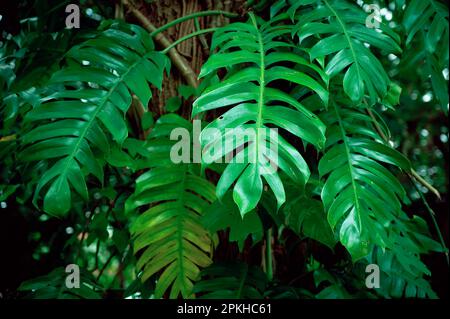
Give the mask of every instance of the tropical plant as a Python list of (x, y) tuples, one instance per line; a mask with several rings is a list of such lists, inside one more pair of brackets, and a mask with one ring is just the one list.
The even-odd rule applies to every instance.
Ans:
[[(448, 5), (439, 1), (376, 1), (383, 16), (376, 26), (367, 23), (371, 8), (366, 1), (322, 0), (236, 1), (228, 13), (214, 8), (185, 15), (157, 28), (144, 13), (160, 4), (125, 0), (113, 2), (95, 1), (83, 4), (90, 20), (86, 28), (67, 30), (56, 13), (62, 6), (44, 14), (39, 0), (20, 24), (19, 31), (5, 31), (0, 50), (0, 161), (0, 203), (12, 219), (17, 208), (22, 219), (29, 224), (33, 264), (48, 260), (50, 265), (19, 279), (14, 288), (26, 298), (100, 298), (116, 292), (122, 298), (420, 298), (436, 298), (449, 292), (436, 287), (440, 270), (422, 256), (432, 254), (443, 268), (448, 254), (440, 220), (446, 210), (432, 211), (447, 204), (446, 161), (448, 157), (448, 131), (440, 121), (448, 112)], [(81, 286), (74, 291), (64, 286), (66, 264), (81, 266)], [(365, 285), (367, 266), (374, 264), (380, 268), (380, 287), (373, 289)], [(168, 35), (173, 25), (193, 27), (172, 41)], [(415, 126), (420, 134), (437, 138), (417, 141), (408, 135), (408, 127)], [(438, 155), (424, 159), (426, 146)], [(418, 110), (430, 114), (428, 118), (416, 118)], [(436, 178), (429, 178), (426, 173), (433, 170)], [(201, 50), (190, 56), (187, 49)]]
[[(142, 277), (144, 281), (156, 273), (165, 268), (156, 284), (155, 297), (159, 298), (163, 296), (168, 287), (171, 286), (170, 296), (174, 298), (181, 294), (185, 299), (192, 295), (193, 281), (197, 279), (200, 271), (199, 267), (204, 268), (212, 263), (211, 259), (213, 244), (210, 234), (199, 222), (204, 209), (214, 201), (215, 197), (214, 186), (195, 172), (195, 168), (189, 164), (179, 165), (172, 163), (167, 152), (167, 146), (170, 142), (169, 136), (156, 136), (154, 140), (150, 133), (148, 144), (149, 152), (148, 156), (149, 162), (161, 157), (159, 161), (145, 173), (136, 180), (136, 186), (134, 194), (127, 200), (125, 207), (127, 211), (131, 211), (138, 207), (150, 205), (148, 209), (134, 221), (130, 229), (134, 239), (133, 247), (135, 252), (145, 249), (136, 264), (137, 268), (143, 270)], [(184, 119), (172, 114), (161, 117), (156, 124), (153, 132), (157, 135), (179, 127), (189, 127), (190, 123)]]

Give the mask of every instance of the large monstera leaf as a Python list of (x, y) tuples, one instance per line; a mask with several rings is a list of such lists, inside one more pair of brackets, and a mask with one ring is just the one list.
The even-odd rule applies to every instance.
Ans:
[[(425, 40), (427, 51), (434, 53), (438, 47), (442, 53), (442, 57), (448, 61), (449, 41), (448, 43), (449, 28), (448, 19), (449, 15), (448, 8), (441, 2), (434, 0), (411, 0), (407, 6), (403, 20), (403, 24), (407, 33), (406, 45), (410, 44), (419, 31), (425, 31)], [(441, 45), (444, 47), (439, 47)]]
[(127, 125), (125, 115), (132, 101), (132, 93), (136, 94), (142, 103), (146, 107), (151, 96), (149, 82), (160, 88), (164, 69), (169, 66), (167, 58), (162, 54), (155, 51), (153, 43), (147, 32), (138, 26), (114, 23), (94, 37), (71, 49), (67, 54), (67, 66), (54, 74), (50, 80), (48, 91), (55, 92), (43, 97), (41, 104), (30, 111), (24, 119), (32, 128), (21, 138), (24, 148), (20, 155), (22, 161), (45, 161), (50, 165), (37, 184), (34, 200), (35, 204), (41, 191), (45, 189), (45, 195), (43, 199), (43, 208), (47, 213), (57, 216), (64, 216), (70, 209), (73, 190), (86, 200), (88, 195), (85, 176), (90, 173), (103, 182), (103, 158), (108, 154), (112, 143), (121, 144), (128, 135)]
[(243, 217), (242, 217), (236, 204), (234, 203), (231, 192), (228, 192), (222, 199), (218, 199), (206, 209), (202, 218), (202, 223), (206, 228), (212, 232), (216, 232), (220, 230), (225, 230), (229, 227), (229, 242), (236, 241), (240, 250), (243, 251), (246, 239), (251, 235), (253, 242), (258, 242), (262, 239), (263, 233), (263, 224), (256, 211), (249, 212)]
[(282, 182), (277, 171), (278, 167), (300, 185), (308, 180), (310, 173), (308, 166), (298, 151), (281, 136), (268, 128), (280, 128), (319, 148), (323, 146), (325, 139), (324, 134), (325, 128), (322, 122), (293, 97), (272, 85), (274, 82), (299, 85), (308, 92), (319, 96), (326, 105), (329, 94), (320, 83), (327, 82), (327, 78), (321, 69), (304, 59), (299, 52), (292, 51), (290, 44), (278, 38), (290, 33), (292, 29), (288, 26), (273, 26), (252, 16), (247, 23), (234, 23), (215, 32), (211, 48), (219, 50), (203, 65), (200, 76), (206, 76), (223, 68), (227, 68), (227, 76), (219, 83), (208, 87), (194, 103), (192, 115), (211, 110), (231, 106), (231, 108), (211, 123), (203, 130), (200, 138), (203, 151), (203, 161), (207, 163), (215, 162), (232, 155), (217, 185), (217, 194), (220, 199), (234, 183), (233, 197), (243, 215), (255, 208), (261, 197), (263, 190), (263, 177), (275, 195), (279, 206), (285, 202), (285, 193)]
[[(325, 72), (331, 79), (344, 71), (343, 84), (344, 92), (355, 102), (361, 102), (365, 94), (369, 95), (371, 103), (375, 102), (387, 94), (390, 82), (389, 78), (379, 60), (371, 51), (372, 46), (386, 53), (401, 53), (399, 45), (400, 39), (389, 27), (381, 23), (378, 29), (367, 27), (366, 21), (369, 15), (351, 1), (335, 0), (319, 0), (317, 1), (299, 1), (294, 4), (295, 9), (301, 8), (305, 10), (298, 17), (298, 22), (292, 33), (298, 36), (301, 43), (314, 37), (311, 44), (310, 55), (311, 60), (320, 59), (327, 57)], [(305, 3), (308, 7), (304, 8)]]
[(387, 249), (382, 249), (375, 247), (372, 253), (368, 257), (368, 262), (377, 264), (382, 272), (380, 278), (380, 288), (376, 291), (385, 297), (403, 298), (401, 297), (412, 298), (437, 298), (437, 296), (424, 276), (430, 276), (431, 273), (427, 267), (420, 259), (420, 255), (428, 253), (432, 251), (440, 252), (444, 251), (442, 246), (431, 238), (425, 221), (417, 215), (410, 219), (403, 211), (394, 222), (389, 226), (389, 243)]
[(150, 169), (136, 180), (136, 188), (134, 193), (126, 202), (126, 211), (130, 213), (140, 207), (143, 211), (132, 225), (131, 230), (134, 242), (133, 246), (135, 253), (141, 253), (138, 259), (137, 268), (142, 271), (142, 280), (145, 281), (154, 275), (159, 273), (154, 294), (156, 298), (161, 298), (170, 286), (170, 298), (177, 298), (180, 293), (183, 298), (192, 297), (193, 282), (197, 279), (201, 268), (208, 266), (211, 262), (213, 243), (209, 233), (202, 225), (200, 220), (204, 210), (215, 200), (215, 188), (211, 183), (197, 174), (193, 165), (184, 163), (176, 164), (172, 163), (169, 158), (170, 150), (174, 143), (167, 137), (167, 133), (176, 128), (192, 126), (189, 122), (176, 115), (172, 114), (160, 118), (156, 125), (148, 143)]
[(232, 262), (234, 263), (215, 263), (201, 272), (201, 280), (195, 284), (194, 289), (195, 292), (202, 295), (200, 298), (209, 299), (263, 299), (267, 284), (267, 276), (261, 269), (254, 266), (249, 266), (245, 263)]
[(384, 143), (373, 128), (373, 121), (369, 116), (359, 110), (340, 106), (334, 100), (329, 111), (325, 112), (321, 118), (328, 124), (326, 152), (319, 162), (319, 174), (326, 179), (321, 195), (323, 203), (328, 215), (328, 221), (333, 229), (337, 229), (341, 243), (347, 248), (355, 261), (367, 255), (374, 244), (385, 248), (389, 242), (386, 231), (390, 224), (401, 212), (401, 202), (404, 198), (405, 192), (402, 186), (392, 173), (383, 164), (389, 164), (405, 170), (410, 170), (410, 163), (404, 156)]
[(315, 199), (304, 196), (298, 196), (288, 201), (282, 210), (285, 216), (285, 224), (299, 235), (300, 234), (318, 241), (332, 249), (336, 243), (333, 233), (326, 219), (326, 215), (324, 211), (323, 205), (320, 200)]

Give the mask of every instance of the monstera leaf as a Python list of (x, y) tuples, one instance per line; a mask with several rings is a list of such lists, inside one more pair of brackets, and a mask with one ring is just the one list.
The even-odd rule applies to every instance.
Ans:
[(228, 106), (233, 107), (211, 123), (201, 133), (201, 143), (203, 150), (203, 161), (207, 163), (219, 161), (223, 158), (228, 163), (217, 185), (217, 194), (220, 199), (234, 183), (233, 197), (243, 215), (255, 208), (261, 197), (263, 189), (263, 178), (275, 195), (279, 206), (285, 202), (285, 193), (282, 182), (277, 172), (278, 167), (299, 184), (304, 184), (308, 179), (310, 173), (307, 165), (300, 153), (278, 133), (269, 129), (274, 127), (284, 130), (319, 148), (324, 144), (324, 126), (320, 120), (293, 97), (279, 89), (271, 85), (275, 82), (300, 85), (312, 94), (317, 94), (326, 105), (328, 98), (328, 93), (320, 83), (328, 80), (322, 70), (306, 60), (297, 52), (290, 50), (290, 45), (276, 39), (291, 32), (290, 26), (272, 26), (269, 22), (259, 21), (253, 14), (247, 23), (235, 23), (220, 29), (214, 33), (211, 49), (218, 49), (217, 53), (211, 56), (202, 68), (200, 76), (206, 76), (223, 68), (228, 68), (227, 76), (219, 83), (208, 87), (193, 105), (193, 115)]
[(161, 88), (163, 70), (168, 66), (168, 60), (164, 55), (155, 51), (152, 40), (146, 32), (138, 26), (114, 23), (94, 37), (71, 49), (67, 54), (67, 66), (52, 75), (49, 85), (59, 89), (41, 99), (43, 103), (32, 109), (24, 119), (32, 128), (20, 138), (24, 148), (19, 156), (22, 161), (46, 161), (49, 166), (37, 184), (34, 201), (36, 202), (41, 191), (45, 189), (43, 208), (47, 213), (57, 216), (64, 216), (70, 209), (73, 190), (83, 198), (87, 200), (86, 174), (92, 174), (103, 182), (103, 170), (102, 163), (104, 156), (108, 154), (112, 144), (121, 144), (128, 135), (127, 123), (124, 116), (132, 102), (132, 93), (136, 94), (144, 106), (148, 104), (151, 94), (149, 83)]
[(367, 14), (358, 6), (342, 0), (323, 0), (318, 1), (298, 1), (293, 8), (303, 8), (303, 3), (307, 5), (313, 4), (308, 12), (303, 12), (298, 18), (298, 22), (292, 33), (297, 35), (301, 43), (305, 42), (308, 38), (314, 37), (309, 53), (311, 60), (329, 57), (325, 69), (326, 74), (331, 78), (343, 72), (343, 87), (346, 94), (355, 102), (361, 102), (365, 94), (369, 95), (372, 103), (384, 97), (387, 93), (390, 81), (380, 62), (366, 45), (377, 48), (386, 53), (400, 53), (401, 49), (399, 45), (400, 39), (389, 27), (381, 23), (378, 30), (366, 26)]
[(192, 297), (193, 281), (197, 279), (201, 268), (208, 266), (211, 262), (213, 244), (208, 231), (201, 225), (200, 220), (204, 210), (215, 200), (215, 190), (212, 184), (196, 174), (194, 167), (190, 164), (175, 164), (170, 161), (169, 156), (171, 147), (174, 143), (164, 134), (182, 125), (187, 127), (191, 124), (175, 114), (160, 117), (148, 144), (149, 153), (148, 158), (153, 160), (150, 169), (136, 180), (136, 188), (134, 193), (126, 202), (126, 211), (130, 213), (138, 208), (143, 208), (143, 212), (130, 227), (134, 242), (133, 246), (135, 253), (140, 253), (137, 264), (137, 268), (142, 271), (142, 280), (145, 281), (154, 275), (159, 274), (154, 293), (156, 298), (161, 298), (170, 286), (170, 298), (176, 298), (180, 293), (183, 298)]
[(267, 285), (267, 278), (262, 269), (242, 263), (226, 263), (214, 264), (201, 272), (202, 279), (194, 285), (194, 293), (201, 294), (201, 298), (208, 299), (262, 299)]
[(376, 247), (368, 259), (369, 262), (379, 265), (381, 271), (380, 280), (380, 289), (376, 289), (378, 293), (385, 297), (390, 297), (399, 298), (403, 297), (410, 298), (438, 298), (425, 277), (431, 275), (430, 271), (427, 267), (420, 259), (420, 255), (428, 253), (432, 251), (439, 252), (445, 251), (442, 246), (431, 238), (425, 221), (417, 216), (410, 218), (403, 213), (389, 227), (389, 243), (387, 249), (383, 250)]
[(410, 163), (405, 157), (384, 143), (372, 127), (373, 121), (369, 116), (356, 109), (342, 107), (333, 101), (332, 108), (322, 116), (328, 127), (326, 151), (319, 163), (319, 174), (326, 179), (321, 195), (323, 203), (328, 215), (328, 221), (332, 228), (338, 230), (341, 243), (348, 249), (355, 261), (369, 254), (373, 243), (385, 248), (390, 240), (386, 236), (386, 228), (401, 213), (401, 201), (405, 195), (403, 187), (388, 169), (380, 163), (390, 164), (406, 170), (410, 170)]
[(307, 237), (311, 238), (322, 243), (332, 249), (336, 243), (334, 236), (329, 224), (327, 222), (322, 202), (319, 200), (303, 196), (299, 196), (296, 198), (291, 198), (282, 209), (285, 216), (285, 224), (299, 235), (302, 234)]

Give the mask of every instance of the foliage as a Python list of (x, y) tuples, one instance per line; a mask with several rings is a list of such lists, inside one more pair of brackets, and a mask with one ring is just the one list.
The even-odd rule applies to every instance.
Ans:
[[(167, 58), (162, 54), (155, 52), (153, 42), (143, 29), (137, 26), (130, 25), (121, 30), (118, 24), (113, 24), (97, 36), (73, 48), (67, 54), (68, 66), (54, 73), (47, 84), (56, 86), (51, 95), (41, 97), (42, 102), (25, 115), (24, 124), (31, 123), (31, 129), (22, 136), (21, 143), (24, 149), (19, 155), (22, 161), (38, 161), (56, 159), (45, 172), (36, 187), (34, 204), (42, 188), (50, 184), (45, 194), (43, 208), (47, 213), (59, 216), (68, 212), (70, 208), (72, 190), (76, 191), (82, 198), (89, 199), (85, 179), (85, 172), (94, 175), (102, 183), (103, 173), (101, 159), (110, 152), (111, 142), (106, 134), (112, 135), (112, 143), (122, 144), (128, 135), (127, 125), (123, 118), (132, 102), (131, 92), (135, 93), (143, 105), (147, 105), (152, 94), (147, 82), (161, 88), (162, 72), (167, 63)], [(96, 157), (92, 151), (99, 150), (100, 156)]]
[[(223, 173), (217, 185), (218, 198), (222, 197), (234, 182), (233, 195), (242, 215), (255, 208), (261, 197), (263, 189), (262, 176), (275, 195), (279, 208), (285, 201), (285, 193), (282, 182), (277, 173), (273, 174), (269, 168), (273, 165), (279, 165), (280, 169), (298, 183), (306, 183), (310, 174), (308, 166), (298, 151), (280, 136), (277, 142), (279, 158), (275, 159), (267, 144), (273, 143), (270, 133), (262, 134), (260, 130), (270, 125), (280, 127), (320, 148), (324, 141), (324, 126), (318, 119), (297, 101), (279, 89), (268, 87), (271, 82), (279, 80), (288, 81), (310, 89), (317, 94), (327, 103), (328, 93), (314, 78), (294, 69), (275, 65), (287, 61), (307, 67), (321, 75), (320, 69), (295, 53), (277, 50), (286, 47), (286, 43), (273, 40), (277, 37), (290, 32), (290, 27), (271, 26), (270, 22), (259, 25), (253, 14), (248, 24), (237, 23), (224, 27), (215, 33), (212, 43), (212, 49), (219, 47), (218, 53), (211, 56), (202, 68), (200, 76), (205, 76), (222, 67), (245, 63), (251, 63), (257, 67), (245, 67), (227, 76), (225, 80), (206, 89), (193, 105), (193, 115), (213, 109), (238, 104), (207, 126), (204, 130), (214, 128), (220, 131), (219, 137), (201, 134), (201, 143), (205, 153), (211, 148), (216, 151), (210, 160), (214, 161), (248, 142), (244, 149), (244, 165), (234, 160), (229, 164)], [(226, 135), (225, 129), (249, 129), (256, 133), (247, 139), (244, 133), (238, 136), (235, 144), (231, 148), (220, 137)], [(243, 49), (226, 52), (237, 47)], [(280, 106), (284, 101), (289, 107)], [(247, 103), (254, 100), (258, 103)]]
[[(37, 10), (34, 17), (23, 17), (19, 33), (4, 35), (0, 49), (0, 201), (4, 209), (17, 208), (21, 217), (32, 226), (29, 236), (36, 261), (55, 259), (47, 276), (34, 270), (35, 279), (26, 278), (18, 290), (27, 298), (102, 298), (115, 291), (122, 298), (438, 298), (429, 280), (436, 278), (423, 255), (442, 256), (448, 252), (439, 231), (429, 231), (428, 202), (417, 201), (434, 187), (447, 194), (445, 161), (448, 156), (448, 130), (441, 121), (448, 112), (448, 5), (436, 0), (377, 1), (386, 12), (378, 28), (367, 27), (368, 10), (365, 1), (335, 0), (282, 0), (274, 1), (251, 1), (225, 25), (195, 33), (210, 41), (209, 54), (201, 66), (198, 88), (180, 84), (176, 96), (165, 90), (163, 83), (180, 76), (170, 71), (181, 64), (167, 48), (162, 50), (155, 30), (152, 34), (138, 25), (112, 18), (104, 2), (84, 3), (100, 21), (77, 33), (56, 28), (59, 19)], [(81, 265), (81, 288), (72, 290), (64, 286), (66, 277), (62, 263)], [(171, 157), (174, 149), (185, 151), (173, 130), (181, 130), (190, 136), (188, 162), (175, 163)], [(380, 265), (381, 287), (373, 290), (364, 286), (367, 264)], [(160, 109), (152, 99), (155, 95), (167, 103)], [(201, 163), (195, 162), (195, 147), (201, 147)], [(409, 180), (416, 168), (424, 180)], [(202, 122), (198, 133), (191, 120)], [(433, 168), (433, 179), (425, 175)]]
[(410, 164), (405, 157), (384, 143), (380, 142), (380, 138), (374, 131), (367, 129), (373, 121), (368, 115), (357, 110), (342, 108), (337, 102), (332, 105), (329, 111), (322, 115), (329, 128), (327, 138), (328, 147), (324, 155), (320, 160), (318, 169), (321, 176), (327, 176), (321, 195), (324, 206), (328, 213), (328, 221), (332, 228), (338, 228), (340, 240), (347, 248), (355, 260), (364, 257), (370, 252), (372, 242), (383, 248), (388, 246), (386, 231), (390, 229), (385, 227), (394, 222), (401, 210), (400, 200), (405, 197), (405, 191), (398, 181), (380, 162), (394, 165), (405, 170), (410, 170)]
[[(170, 297), (174, 298), (180, 294), (185, 298), (191, 297), (193, 282), (197, 278), (200, 271), (199, 267), (203, 268), (211, 264), (212, 244), (209, 232), (201, 225), (199, 220), (205, 208), (215, 200), (214, 186), (206, 180), (197, 175), (194, 170), (189, 164), (181, 165), (173, 164), (167, 156), (167, 144), (171, 142), (167, 136), (158, 136), (161, 132), (182, 126), (189, 127), (190, 123), (177, 115), (166, 115), (159, 119), (148, 142), (149, 154), (149, 161), (162, 157), (148, 171), (137, 178), (135, 192), (127, 201), (125, 207), (128, 212), (140, 207), (150, 205), (148, 209), (132, 223), (130, 230), (134, 238), (134, 251), (137, 252), (145, 248), (136, 265), (138, 270), (142, 269), (142, 281), (146, 280), (165, 267), (157, 282), (155, 290), (155, 298), (162, 297), (167, 288), (171, 286)], [(165, 127), (158, 131), (161, 126)]]
[(236, 264), (216, 264), (202, 271), (202, 280), (197, 283), (194, 288), (194, 292), (197, 293), (202, 294), (201, 298), (212, 299), (262, 299), (267, 280), (265, 274), (259, 269), (255, 267), (250, 267), (244, 263), (240, 263)]
[(80, 278), (82, 281), (80, 287), (68, 288), (65, 286), (65, 282), (67, 274), (63, 268), (56, 268), (51, 273), (22, 283), (18, 290), (29, 291), (28, 298), (39, 299), (98, 299), (101, 297), (98, 293), (94, 291), (94, 288), (99, 288), (89, 273), (87, 274), (81, 274)]

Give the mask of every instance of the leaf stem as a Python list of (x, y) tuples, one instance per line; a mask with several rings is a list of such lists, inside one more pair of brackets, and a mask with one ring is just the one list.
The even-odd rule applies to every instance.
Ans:
[(193, 37), (206, 33), (210, 32), (214, 32), (217, 28), (207, 28), (209, 29), (205, 29), (194, 32), (183, 37), (178, 39), (163, 50), (162, 53), (165, 54), (169, 51), (174, 48), (179, 44)]
[(158, 34), (170, 28), (175, 25), (191, 19), (195, 19), (199, 17), (207, 16), (220, 15), (224, 15), (222, 16), (233, 18), (238, 16), (239, 15), (234, 13), (218, 10), (209, 10), (211, 11), (206, 11), (198, 12), (178, 18), (156, 29), (152, 32), (149, 34), (153, 37)]

